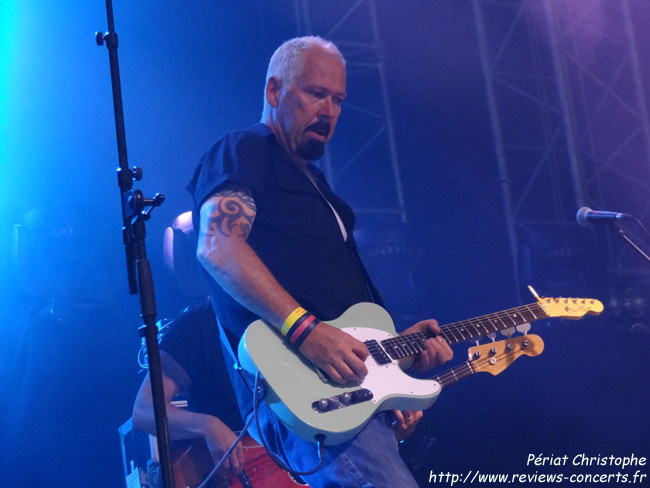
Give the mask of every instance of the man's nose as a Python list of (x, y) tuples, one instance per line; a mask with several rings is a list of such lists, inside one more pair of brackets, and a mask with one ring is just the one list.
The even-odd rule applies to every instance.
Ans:
[(321, 100), (319, 112), (318, 111), (319, 116), (325, 116), (329, 118), (333, 117), (335, 113), (335, 105), (331, 97), (326, 97)]

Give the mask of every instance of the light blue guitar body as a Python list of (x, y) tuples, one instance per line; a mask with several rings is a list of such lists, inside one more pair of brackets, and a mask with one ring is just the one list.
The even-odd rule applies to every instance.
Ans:
[[(368, 374), (361, 383), (338, 384), (326, 378), (309, 362), (286, 345), (280, 334), (265, 322), (260, 319), (249, 326), (240, 343), (238, 352), (241, 365), (248, 372), (254, 374), (259, 370), (264, 380), (266, 391), (265, 400), (272, 410), (289, 429), (306, 440), (314, 441), (317, 434), (323, 434), (327, 445), (339, 444), (350, 439), (362, 429), (375, 413), (386, 410), (423, 410), (432, 405), (441, 391), (441, 385), (435, 380), (423, 380), (412, 378), (401, 369), (397, 360), (390, 360), (385, 364), (378, 364), (371, 355), (366, 361)], [(362, 342), (373, 340), (379, 341), (397, 336), (391, 317), (383, 308), (371, 303), (361, 303), (350, 308), (339, 318), (328, 323), (349, 333)]]

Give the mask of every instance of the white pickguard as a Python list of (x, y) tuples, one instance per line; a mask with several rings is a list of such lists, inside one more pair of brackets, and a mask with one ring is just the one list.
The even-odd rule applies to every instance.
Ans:
[[(359, 385), (373, 392), (372, 402), (376, 404), (391, 396), (426, 396), (438, 393), (441, 388), (438, 382), (430, 380), (421, 380), (415, 379), (405, 374), (396, 360), (384, 365), (377, 364), (371, 356), (364, 362), (369, 373)], [(372, 340), (381, 341), (395, 336), (377, 329), (350, 327), (341, 329), (362, 342)]]

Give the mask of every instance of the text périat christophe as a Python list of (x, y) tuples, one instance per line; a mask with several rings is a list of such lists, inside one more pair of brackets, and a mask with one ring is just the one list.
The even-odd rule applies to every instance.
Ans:
[[(616, 456), (612, 455), (608, 456), (589, 456), (585, 454), (577, 454), (571, 460), (571, 465), (576, 466), (615, 466), (623, 469), (629, 466), (646, 466), (646, 457), (638, 457), (633, 454), (629, 456)], [(527, 460), (527, 466), (533, 465), (538, 466), (566, 466), (569, 459), (568, 455), (558, 456), (553, 455), (548, 456), (541, 454), (529, 454)]]

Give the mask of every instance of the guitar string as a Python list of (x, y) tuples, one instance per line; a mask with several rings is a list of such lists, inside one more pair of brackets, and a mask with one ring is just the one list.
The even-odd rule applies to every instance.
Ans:
[[(470, 336), (469, 338), (473, 338), (472, 331), (466, 329), (470, 326), (476, 329), (479, 325), (488, 331), (488, 325), (496, 331), (523, 323), (529, 320), (536, 320), (548, 317), (543, 308), (538, 303), (507, 310), (450, 324), (442, 327), (445, 331), (456, 332), (464, 339), (463, 332), (467, 332)], [(498, 320), (502, 326), (493, 324)], [(525, 316), (526, 312), (531, 315), (529, 319)], [(505, 318), (514, 323), (506, 323)], [(534, 313), (536, 312), (541, 315), (539, 317)], [(524, 322), (520, 322), (523, 318)]]
[[(442, 327), (440, 333), (449, 343), (453, 344), (512, 327), (554, 316), (561, 316), (566, 310), (568, 299), (557, 301), (552, 301), (542, 304), (538, 302), (486, 315), (449, 324)], [(422, 331), (404, 336), (398, 336), (380, 341), (394, 360), (414, 355), (422, 351), (425, 340), (432, 336), (431, 331)]]
[(443, 386), (447, 386), (457, 381), (462, 378), (469, 376), (473, 373), (469, 362), (465, 362), (465, 363), (457, 367), (452, 369), (432, 378), (437, 381)]
[[(477, 329), (477, 325), (470, 323), (475, 320), (486, 330), (488, 330), (484, 323), (490, 319), (490, 325), (497, 331), (534, 320), (538, 320), (545, 317), (538, 317), (530, 308), (535, 307), (547, 317), (549, 316), (544, 313), (544, 309), (537, 303), (529, 305), (491, 314), (446, 325), (441, 328), (441, 333), (449, 343), (461, 342), (453, 334), (454, 328), (464, 341), (485, 334), (481, 333), (475, 335), (467, 329), (468, 324)], [(429, 331), (422, 331), (404, 336), (398, 336), (381, 341), (382, 346), (386, 346), (397, 350), (401, 357), (405, 357), (422, 351), (424, 341), (433, 335)], [(491, 323), (494, 317), (498, 319), (504, 327), (496, 327)], [(506, 324), (503, 320), (503, 316), (514, 321), (513, 325)], [(517, 323), (512, 319), (515, 315), (519, 316), (523, 322)], [(526, 318), (523, 313), (527, 311), (532, 314), (532, 320)], [(447, 335), (448, 330), (452, 335), (455, 340), (450, 340)], [(469, 336), (468, 338), (463, 335), (462, 331), (465, 331)], [(409, 348), (415, 348), (415, 351), (410, 351)], [(401, 349), (406, 348), (407, 354)]]
[[(442, 332), (457, 332), (461, 337), (464, 330), (471, 336), (468, 338), (474, 338), (472, 330), (467, 331), (468, 326), (475, 328), (482, 327), (488, 331), (488, 325), (495, 330), (489, 332), (495, 332), (504, 328), (508, 328), (514, 325), (520, 325), (512, 318), (518, 316), (522, 320), (529, 320), (524, 316), (525, 312), (531, 313), (531, 319), (536, 320), (547, 317), (542, 308), (537, 304), (530, 305), (494, 313), (483, 316), (452, 323), (442, 327)], [(513, 324), (506, 323), (505, 318), (509, 319)], [(493, 325), (498, 320), (502, 326)], [(535, 311), (539, 313), (542, 312), (539, 317), (535, 315)], [(529, 309), (534, 306), (535, 310)], [(481, 332), (479, 335), (483, 335)]]
[[(529, 350), (535, 352), (530, 348), (502, 352), (492, 356), (484, 358), (479, 358), (472, 361), (467, 361), (462, 365), (445, 372), (435, 377), (443, 386), (448, 386), (465, 377), (478, 372), (482, 372), (482, 369), (489, 366), (490, 360), (494, 358), (497, 362), (501, 361), (510, 356), (514, 356), (513, 361), (523, 354), (528, 355), (524, 351)], [(458, 378), (459, 374), (463, 375)]]
[[(566, 308), (569, 298), (558, 302), (553, 301), (542, 304), (538, 303), (534, 303), (511, 309), (453, 323), (443, 326), (443, 332), (448, 331), (452, 332), (456, 331), (460, 336), (467, 326), (477, 327), (477, 325), (485, 328), (485, 324), (488, 320), (490, 326), (495, 327), (493, 322), (500, 321), (505, 328), (515, 325), (519, 325), (519, 320), (530, 321), (534, 321), (551, 317), (551, 313), (561, 316), (562, 314), (567, 312)], [(507, 324), (504, 319), (512, 320), (514, 324)], [(495, 329), (495, 331), (500, 330), (501, 326)], [(468, 334), (473, 334), (469, 330)]]

